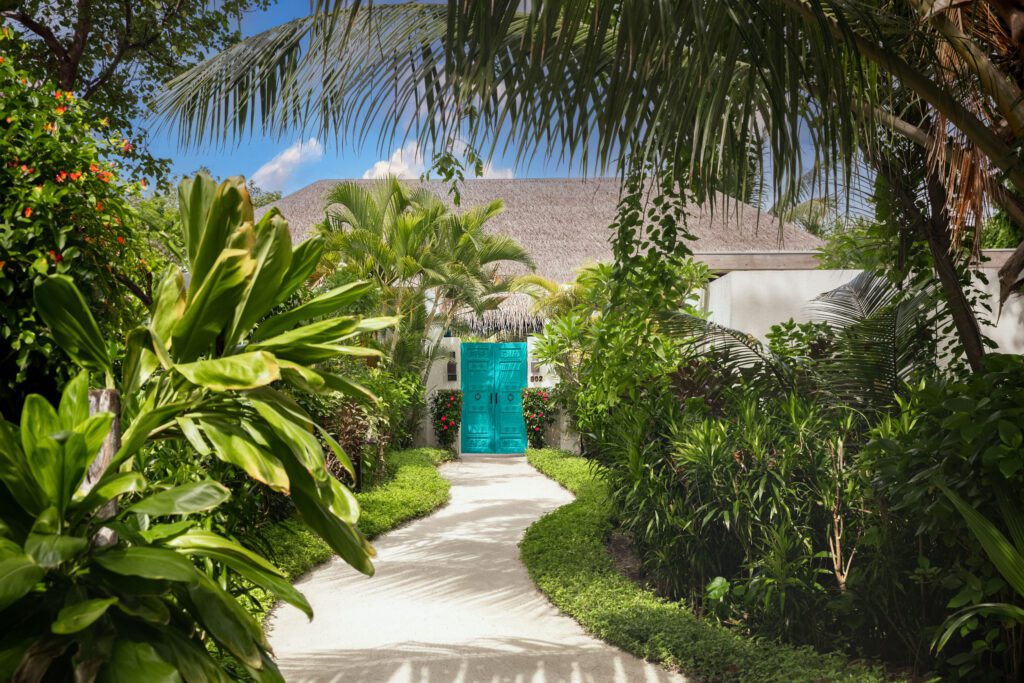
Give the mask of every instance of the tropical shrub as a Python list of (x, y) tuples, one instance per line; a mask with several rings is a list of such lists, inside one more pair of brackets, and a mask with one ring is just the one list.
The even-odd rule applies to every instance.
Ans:
[(149, 300), (152, 268), (160, 268), (161, 254), (150, 243), (151, 235), (137, 221), (126, 198), (136, 192), (140, 183), (124, 182), (110, 158), (132, 144), (107, 128), (104, 120), (86, 104), (22, 68), (24, 45), (5, 27), (0, 35), (0, 214), (0, 404), (19, 409), (25, 395), (33, 391), (55, 397), (59, 386), (74, 374), (74, 368), (50, 336), (33, 303), (33, 285), (53, 273), (72, 277), (97, 317), (104, 338), (116, 343), (122, 332), (142, 319)]
[(462, 391), (457, 389), (437, 389), (430, 399), (430, 407), (433, 429), (440, 445), (445, 449), (453, 450), (461, 427), (463, 396)]
[[(1024, 438), (1024, 358), (993, 353), (985, 358), (985, 371), (960, 380), (939, 377), (920, 383), (901, 404), (900, 413), (882, 421), (872, 433), (873, 438), (860, 457), (861, 466), (873, 473), (875, 487), (886, 495), (891, 527), (902, 528), (931, 568), (927, 583), (937, 602), (957, 612), (942, 633), (943, 655), (963, 675), (980, 675), (996, 666), (1011, 674), (1017, 671), (1024, 651), (1019, 572), (1022, 565), (1012, 556), (1023, 540), (1018, 513), (1024, 503), (1024, 460), (1021, 455)], [(996, 610), (993, 604), (1008, 605)]]
[(324, 317), (362, 295), (370, 285), (356, 282), (321, 294), (300, 306), (267, 315), (301, 286), (319, 262), (321, 245), (314, 239), (292, 248), (287, 223), (273, 210), (255, 224), (242, 179), (232, 179), (218, 186), (202, 175), (181, 184), (179, 201), (189, 266), (188, 287), (182, 270), (170, 267), (158, 283), (149, 322), (129, 333), (119, 379), (115, 379), (113, 365), (85, 302), (69, 278), (52, 276), (35, 287), (36, 304), (58, 343), (81, 366), (105, 377), (108, 386), (117, 386), (122, 397), (123, 442), (110, 466), (126, 464), (147, 441), (166, 441), (189, 446), (201, 455), (211, 455), (274, 490), (288, 493), (302, 519), (351, 565), (370, 574), (372, 550), (355, 526), (358, 512), (352, 493), (326, 471), (321, 439), (351, 473), (351, 462), (339, 446), (297, 403), (275, 387), (284, 386), (313, 393), (339, 391), (372, 399), (368, 391), (348, 378), (313, 365), (345, 356), (377, 356), (380, 352), (358, 345), (360, 335), (393, 324), (392, 318), (360, 319), (344, 316)]
[[(193, 515), (214, 509), (230, 497), (227, 487), (209, 479), (171, 488), (153, 484), (138, 472), (110, 467), (90, 485), (82, 485), (115, 417), (110, 413), (89, 414), (88, 374), (83, 372), (67, 385), (56, 408), (37, 394), (27, 397), (22, 413), (20, 429), (0, 418), (0, 612), (4, 624), (0, 638), (0, 678), (7, 680), (161, 680), (180, 677), (191, 682), (228, 680), (219, 660), (211, 656), (209, 644), (233, 657), (255, 680), (281, 680), (261, 629), (215, 577), (229, 570), (313, 616), (309, 605), (274, 566), (242, 546), (202, 527)], [(120, 456), (132, 456), (140, 443), (127, 439)], [(119, 510), (109, 505), (120, 497), (123, 502)]]
[(531, 448), (543, 448), (545, 441), (545, 432), (554, 421), (556, 410), (550, 391), (546, 388), (524, 388), (522, 392), (522, 410), (529, 444)]

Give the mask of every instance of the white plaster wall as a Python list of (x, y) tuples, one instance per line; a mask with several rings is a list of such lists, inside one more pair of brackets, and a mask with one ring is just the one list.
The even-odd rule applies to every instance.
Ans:
[[(427, 408), (423, 413), (414, 440), (414, 445), (421, 446), (438, 447), (438, 443), (431, 423), (429, 411), (429, 401), (434, 391), (438, 389), (459, 389), (461, 385), (461, 338), (445, 337), (440, 340), (440, 346), (446, 352), (443, 358), (437, 361), (432, 365), (426, 381), (426, 394)], [(448, 382), (447, 371), (447, 364), (450, 359), (449, 353), (454, 352), (457, 371), (457, 381)], [(461, 449), (461, 439), (457, 439), (456, 444), (456, 452)]]
[[(801, 322), (809, 320), (808, 304), (819, 295), (847, 283), (861, 271), (855, 270), (790, 270), (784, 271), (732, 271), (709, 284), (705, 299), (705, 309), (713, 322), (749, 333), (763, 340), (772, 325), (791, 319)], [(1005, 353), (1024, 353), (1024, 298), (1014, 296), (1000, 313), (996, 310), (991, 315), (982, 310), (977, 312), (980, 320), (993, 323), (983, 329), (998, 345), (998, 350)], [(995, 269), (983, 269), (990, 282), (987, 289), (991, 296), (990, 303), (994, 309), (998, 308), (998, 281)]]

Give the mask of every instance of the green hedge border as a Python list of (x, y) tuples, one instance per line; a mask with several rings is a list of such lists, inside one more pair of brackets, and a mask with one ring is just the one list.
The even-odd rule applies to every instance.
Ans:
[[(361, 509), (359, 527), (368, 538), (372, 539), (414, 519), (428, 515), (449, 501), (450, 483), (439, 474), (437, 468), (441, 463), (452, 460), (456, 457), (448, 451), (430, 448), (419, 448), (387, 453), (388, 479), (371, 490), (355, 494)], [(312, 532), (296, 517), (269, 526), (260, 530), (261, 544), (273, 550), (271, 560), (293, 582), (312, 569), (335, 556), (327, 544)], [(274, 596), (254, 588), (250, 595), (255, 601), (246, 606), (254, 616), (262, 622), (276, 602)]]
[(527, 451), (528, 463), (575, 494), (577, 500), (541, 518), (527, 530), (520, 544), (521, 557), (535, 583), (552, 603), (598, 637), (640, 657), (669, 666), (704, 681), (735, 681), (792, 683), (829, 681), (874, 682), (890, 680), (882, 671), (838, 654), (821, 654), (809, 648), (786, 645), (764, 639), (748, 637), (694, 615), (681, 604), (663, 600), (618, 572), (603, 543), (612, 527), (606, 487), (596, 467), (587, 459), (551, 449)]

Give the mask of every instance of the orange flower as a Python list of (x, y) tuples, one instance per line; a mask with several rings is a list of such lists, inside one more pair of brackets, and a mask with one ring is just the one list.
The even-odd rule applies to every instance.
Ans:
[(145, 179), (141, 179), (139, 182), (142, 189), (146, 189), (147, 187), (147, 182)]
[(5, 119), (8, 124), (12, 123), (13, 119), (13, 118), (9, 116)]
[(21, 168), (22, 172), (28, 174), (26, 173), (30, 173), (30, 170), (28, 166), (22, 163)]
[(33, 211), (31, 207), (25, 207), (23, 211), (23, 213), (24, 217), (29, 218), (32, 216)]
[(62, 94), (60, 90), (56, 90), (54, 94), (55, 98), (59, 100), (61, 98)]
[(100, 170), (100, 168), (97, 164), (93, 163), (91, 163), (89, 167), (90, 172), (96, 173), (96, 172)]
[(56, 175), (55, 179), (57, 183), (62, 183), (66, 180), (68, 176), (68, 172), (61, 171)]
[(117, 235), (117, 240), (118, 244), (124, 245), (125, 244), (125, 240), (124, 237), (119, 235), (118, 237)]
[(98, 173), (97, 172), (97, 176), (102, 182), (107, 183), (113, 178), (113, 174), (106, 171), (102, 171)]
[(57, 129), (56, 124), (48, 122), (48, 123), (44, 124), (44, 131), (48, 133), (54, 133)]
[(4, 270), (3, 269), (6, 263), (6, 261), (2, 260), (0, 260), (0, 270)]
[(70, 178), (72, 181), (76, 181), (82, 176), (81, 172), (77, 172), (74, 172), (70, 173)]
[(103, 210), (103, 206), (102, 202), (97, 202), (96, 205), (96, 210), (100, 212), (104, 211)]
[(63, 115), (68, 107), (61, 105), (57, 107), (56, 108), (56, 113), (59, 115)]

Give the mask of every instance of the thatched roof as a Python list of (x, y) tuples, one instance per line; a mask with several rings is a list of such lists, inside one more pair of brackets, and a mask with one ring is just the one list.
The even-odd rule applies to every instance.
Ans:
[[(463, 208), (501, 199), (505, 205), (504, 211), (486, 224), (491, 233), (510, 235), (526, 248), (537, 264), (537, 274), (559, 282), (571, 282), (580, 266), (612, 259), (609, 227), (616, 216), (620, 184), (617, 178), (591, 179), (469, 179), (461, 187)], [(691, 208), (686, 225), (697, 238), (690, 246), (699, 259), (700, 254), (811, 251), (821, 246), (821, 240), (792, 225), (780, 225), (777, 219), (754, 208), (719, 195), (714, 204)], [(294, 242), (311, 237), (324, 215), (324, 199), (328, 191), (341, 180), (320, 180), (269, 205), (278, 208), (289, 222)], [(498, 331), (529, 332), (540, 324), (530, 312), (530, 300), (523, 295), (516, 295), (472, 325), (479, 333), (487, 335)], [(440, 196), (447, 197), (447, 188), (441, 181), (427, 181), (426, 185)], [(371, 180), (356, 180), (360, 184), (375, 182)], [(256, 211), (258, 216), (270, 207)]]

